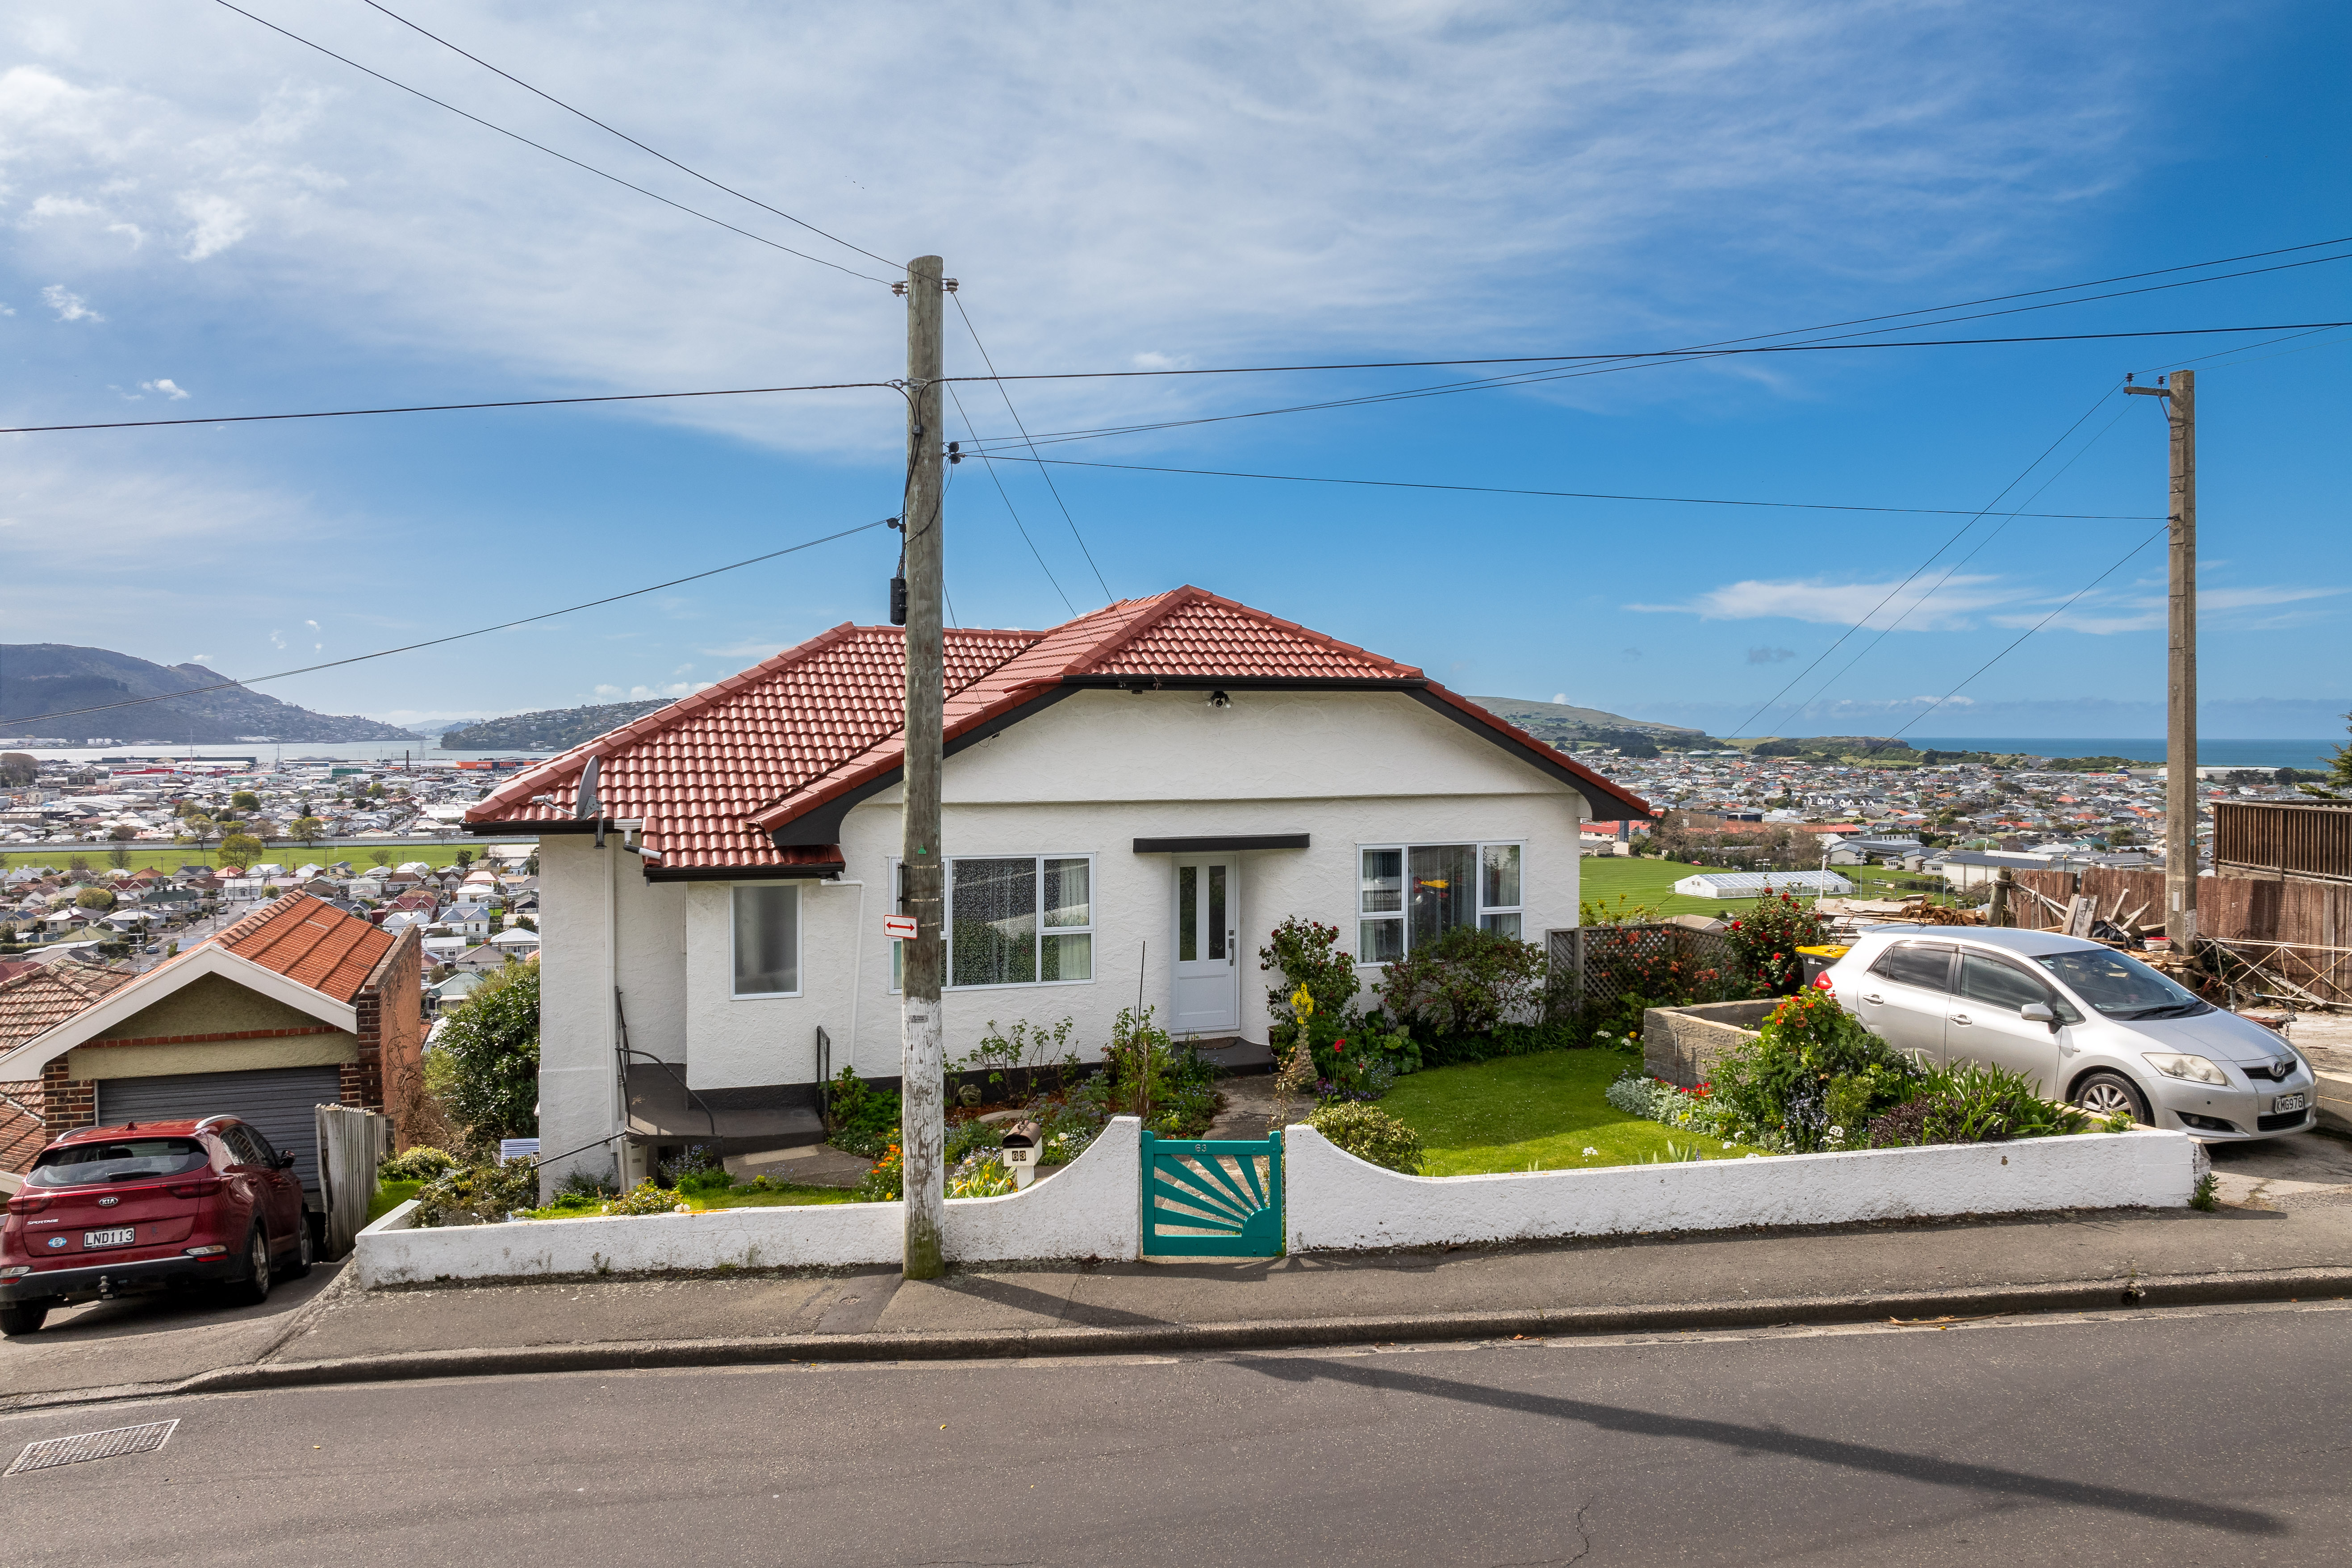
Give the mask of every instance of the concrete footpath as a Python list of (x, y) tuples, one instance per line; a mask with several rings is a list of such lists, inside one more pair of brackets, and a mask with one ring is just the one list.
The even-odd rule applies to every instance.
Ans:
[(1854, 1227), (1218, 1262), (998, 1267), (908, 1284), (888, 1269), (357, 1291), (321, 1270), (265, 1308), (227, 1314), (139, 1301), (92, 1304), (58, 1316), (41, 1334), (0, 1342), (0, 1409), (142, 1395), (462, 1375), (761, 1363), (1210, 1352), (1246, 1347), (1617, 1333), (2352, 1296), (2352, 1203), (2298, 1206), (2109, 1212)]

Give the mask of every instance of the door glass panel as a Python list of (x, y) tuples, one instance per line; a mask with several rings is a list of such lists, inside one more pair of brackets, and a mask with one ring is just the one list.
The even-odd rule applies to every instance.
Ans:
[(1483, 849), (1484, 902), (1488, 908), (1515, 909), (1520, 905), (1520, 847), (1516, 845), (1489, 845)]
[(2013, 1012), (2021, 1006), (2035, 1003), (2049, 1005), (2053, 999), (2050, 989), (2038, 979), (2001, 961), (1971, 953), (1963, 953), (1960, 993), (1967, 999)]
[(1412, 847), (1409, 852), (1408, 901), (1409, 947), (1415, 950), (1457, 927), (1475, 923), (1475, 847), (1453, 846)]
[(1192, 866), (1179, 867), (1179, 898), (1178, 926), (1180, 951), (1178, 955), (1181, 962), (1194, 962), (1198, 956), (1198, 868)]
[(954, 862), (950, 926), (952, 984), (973, 985), (1030, 983), (1036, 979), (1037, 919), (1037, 861), (1025, 858), (999, 859), (960, 859)]
[(1222, 960), (1227, 957), (1226, 916), (1226, 866), (1215, 864), (1206, 868), (1208, 882), (1208, 906), (1207, 912), (1209, 957), (1213, 960)]

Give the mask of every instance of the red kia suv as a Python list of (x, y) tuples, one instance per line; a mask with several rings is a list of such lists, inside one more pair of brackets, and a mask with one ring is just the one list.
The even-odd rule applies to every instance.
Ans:
[(307, 1275), (314, 1257), (314, 1242), (290, 1154), (278, 1153), (257, 1128), (225, 1115), (198, 1121), (164, 1121), (75, 1131), (58, 1139), (38, 1156), (0, 1226), (0, 1333), (14, 1336), (37, 1332), (50, 1310), (68, 1302), (199, 1284), (229, 1283), (247, 1303), (267, 1300), (274, 1274)]

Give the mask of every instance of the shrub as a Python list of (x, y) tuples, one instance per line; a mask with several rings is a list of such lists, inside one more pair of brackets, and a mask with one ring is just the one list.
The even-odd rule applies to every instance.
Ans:
[(1869, 1122), (1863, 1136), (1864, 1147), (2007, 1142), (2017, 1138), (2062, 1135), (2085, 1131), (2092, 1118), (2076, 1108), (2042, 1100), (2036, 1083), (2022, 1074), (1992, 1065), (1969, 1063), (1928, 1073), (1919, 1093), (1888, 1113)]
[(602, 1213), (612, 1215), (647, 1215), (673, 1212), (679, 1200), (677, 1193), (659, 1186), (649, 1181), (603, 1205)]
[(1007, 1194), (1016, 1190), (1016, 1183), (1010, 1170), (993, 1153), (974, 1153), (954, 1165), (949, 1172), (946, 1195), (950, 1198), (985, 1197)]
[(556, 1188), (557, 1200), (561, 1202), (577, 1200), (597, 1205), (607, 1198), (618, 1195), (619, 1188), (611, 1173), (594, 1173), (576, 1166), (560, 1180)]
[(1419, 1173), (1425, 1155), (1420, 1135), (1398, 1119), (1368, 1104), (1346, 1103), (1326, 1106), (1309, 1114), (1307, 1121), (1339, 1148), (1370, 1163), (1409, 1174)]
[(1292, 1018), (1290, 997), (1303, 984), (1315, 1002), (1316, 1017), (1346, 1018), (1352, 1011), (1360, 986), (1354, 956), (1338, 948), (1340, 929), (1294, 917), (1287, 918), (1273, 931), (1271, 944), (1260, 950), (1261, 972), (1280, 971), (1283, 984), (1267, 988), (1268, 1007), (1278, 1018)]
[(1758, 997), (1797, 994), (1803, 986), (1802, 960), (1796, 949), (1827, 942), (1827, 929), (1813, 909), (1785, 891), (1760, 897), (1755, 911), (1730, 922), (1725, 934), (1739, 956), (1751, 989), (1749, 994)]
[(1384, 1010), (1392, 1016), (1423, 1026), (1436, 1036), (1486, 1034), (1507, 1022), (1522, 1021), (1537, 1012), (1546, 972), (1545, 953), (1538, 946), (1473, 927), (1461, 927), (1391, 963), (1379, 989)]
[(433, 1146), (418, 1145), (384, 1162), (378, 1169), (378, 1180), (392, 1182), (429, 1182), (447, 1172), (458, 1168), (461, 1163), (456, 1155)]
[(1850, 1017), (1827, 993), (1806, 991), (1788, 998), (1768, 1017), (1756, 1040), (1726, 1055), (1717, 1065), (1711, 1097), (1721, 1104), (1738, 1141), (1783, 1152), (1811, 1152), (1858, 1141), (1864, 1121), (1914, 1097), (1922, 1089), (1923, 1070)]
[(530, 1158), (454, 1168), (427, 1182), (416, 1194), (416, 1224), (425, 1226), (504, 1222), (510, 1214), (537, 1207), (539, 1200), (538, 1163)]
[(537, 1135), (540, 965), (510, 963), (494, 973), (451, 1013), (432, 1057), (438, 1058), (433, 1084), (457, 1120), (479, 1142)]
[(894, 1141), (888, 1144), (877, 1163), (862, 1180), (855, 1191), (859, 1201), (897, 1201), (903, 1197), (903, 1154), (899, 1144)]
[(845, 1067), (830, 1085), (827, 1126), (833, 1146), (864, 1158), (875, 1159), (898, 1140), (902, 1116), (902, 1100), (898, 1091), (875, 1088), (858, 1078), (853, 1068)]
[(1586, 1047), (1594, 1041), (1574, 1023), (1563, 1022), (1505, 1023), (1484, 1034), (1445, 1036), (1422, 1043), (1418, 1052), (1424, 1066), (1432, 1067), (1471, 1064), (1497, 1058)]

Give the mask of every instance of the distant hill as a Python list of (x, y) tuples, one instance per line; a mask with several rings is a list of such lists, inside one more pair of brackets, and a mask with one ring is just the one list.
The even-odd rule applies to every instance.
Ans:
[(490, 720), (445, 731), (438, 742), (443, 750), (564, 750), (670, 705), (672, 700), (665, 699), (529, 712)]
[(1706, 750), (1722, 749), (1723, 743), (1708, 736), (1704, 731), (1631, 719), (1606, 711), (1566, 704), (1507, 698), (1472, 696), (1467, 699), (1552, 745), (1564, 749), (1611, 748), (1643, 755), (1659, 749)]
[[(216, 684), (225, 679), (219, 672), (195, 662), (168, 667), (106, 649), (52, 644), (0, 645), (0, 736), (88, 742), (211, 744), (256, 740), (325, 742), (421, 740), (408, 731), (358, 716), (320, 714), (235, 685), (190, 696), (169, 696)], [(166, 699), (130, 707), (106, 705), (159, 696)], [(49, 718), (78, 709), (100, 710)]]

